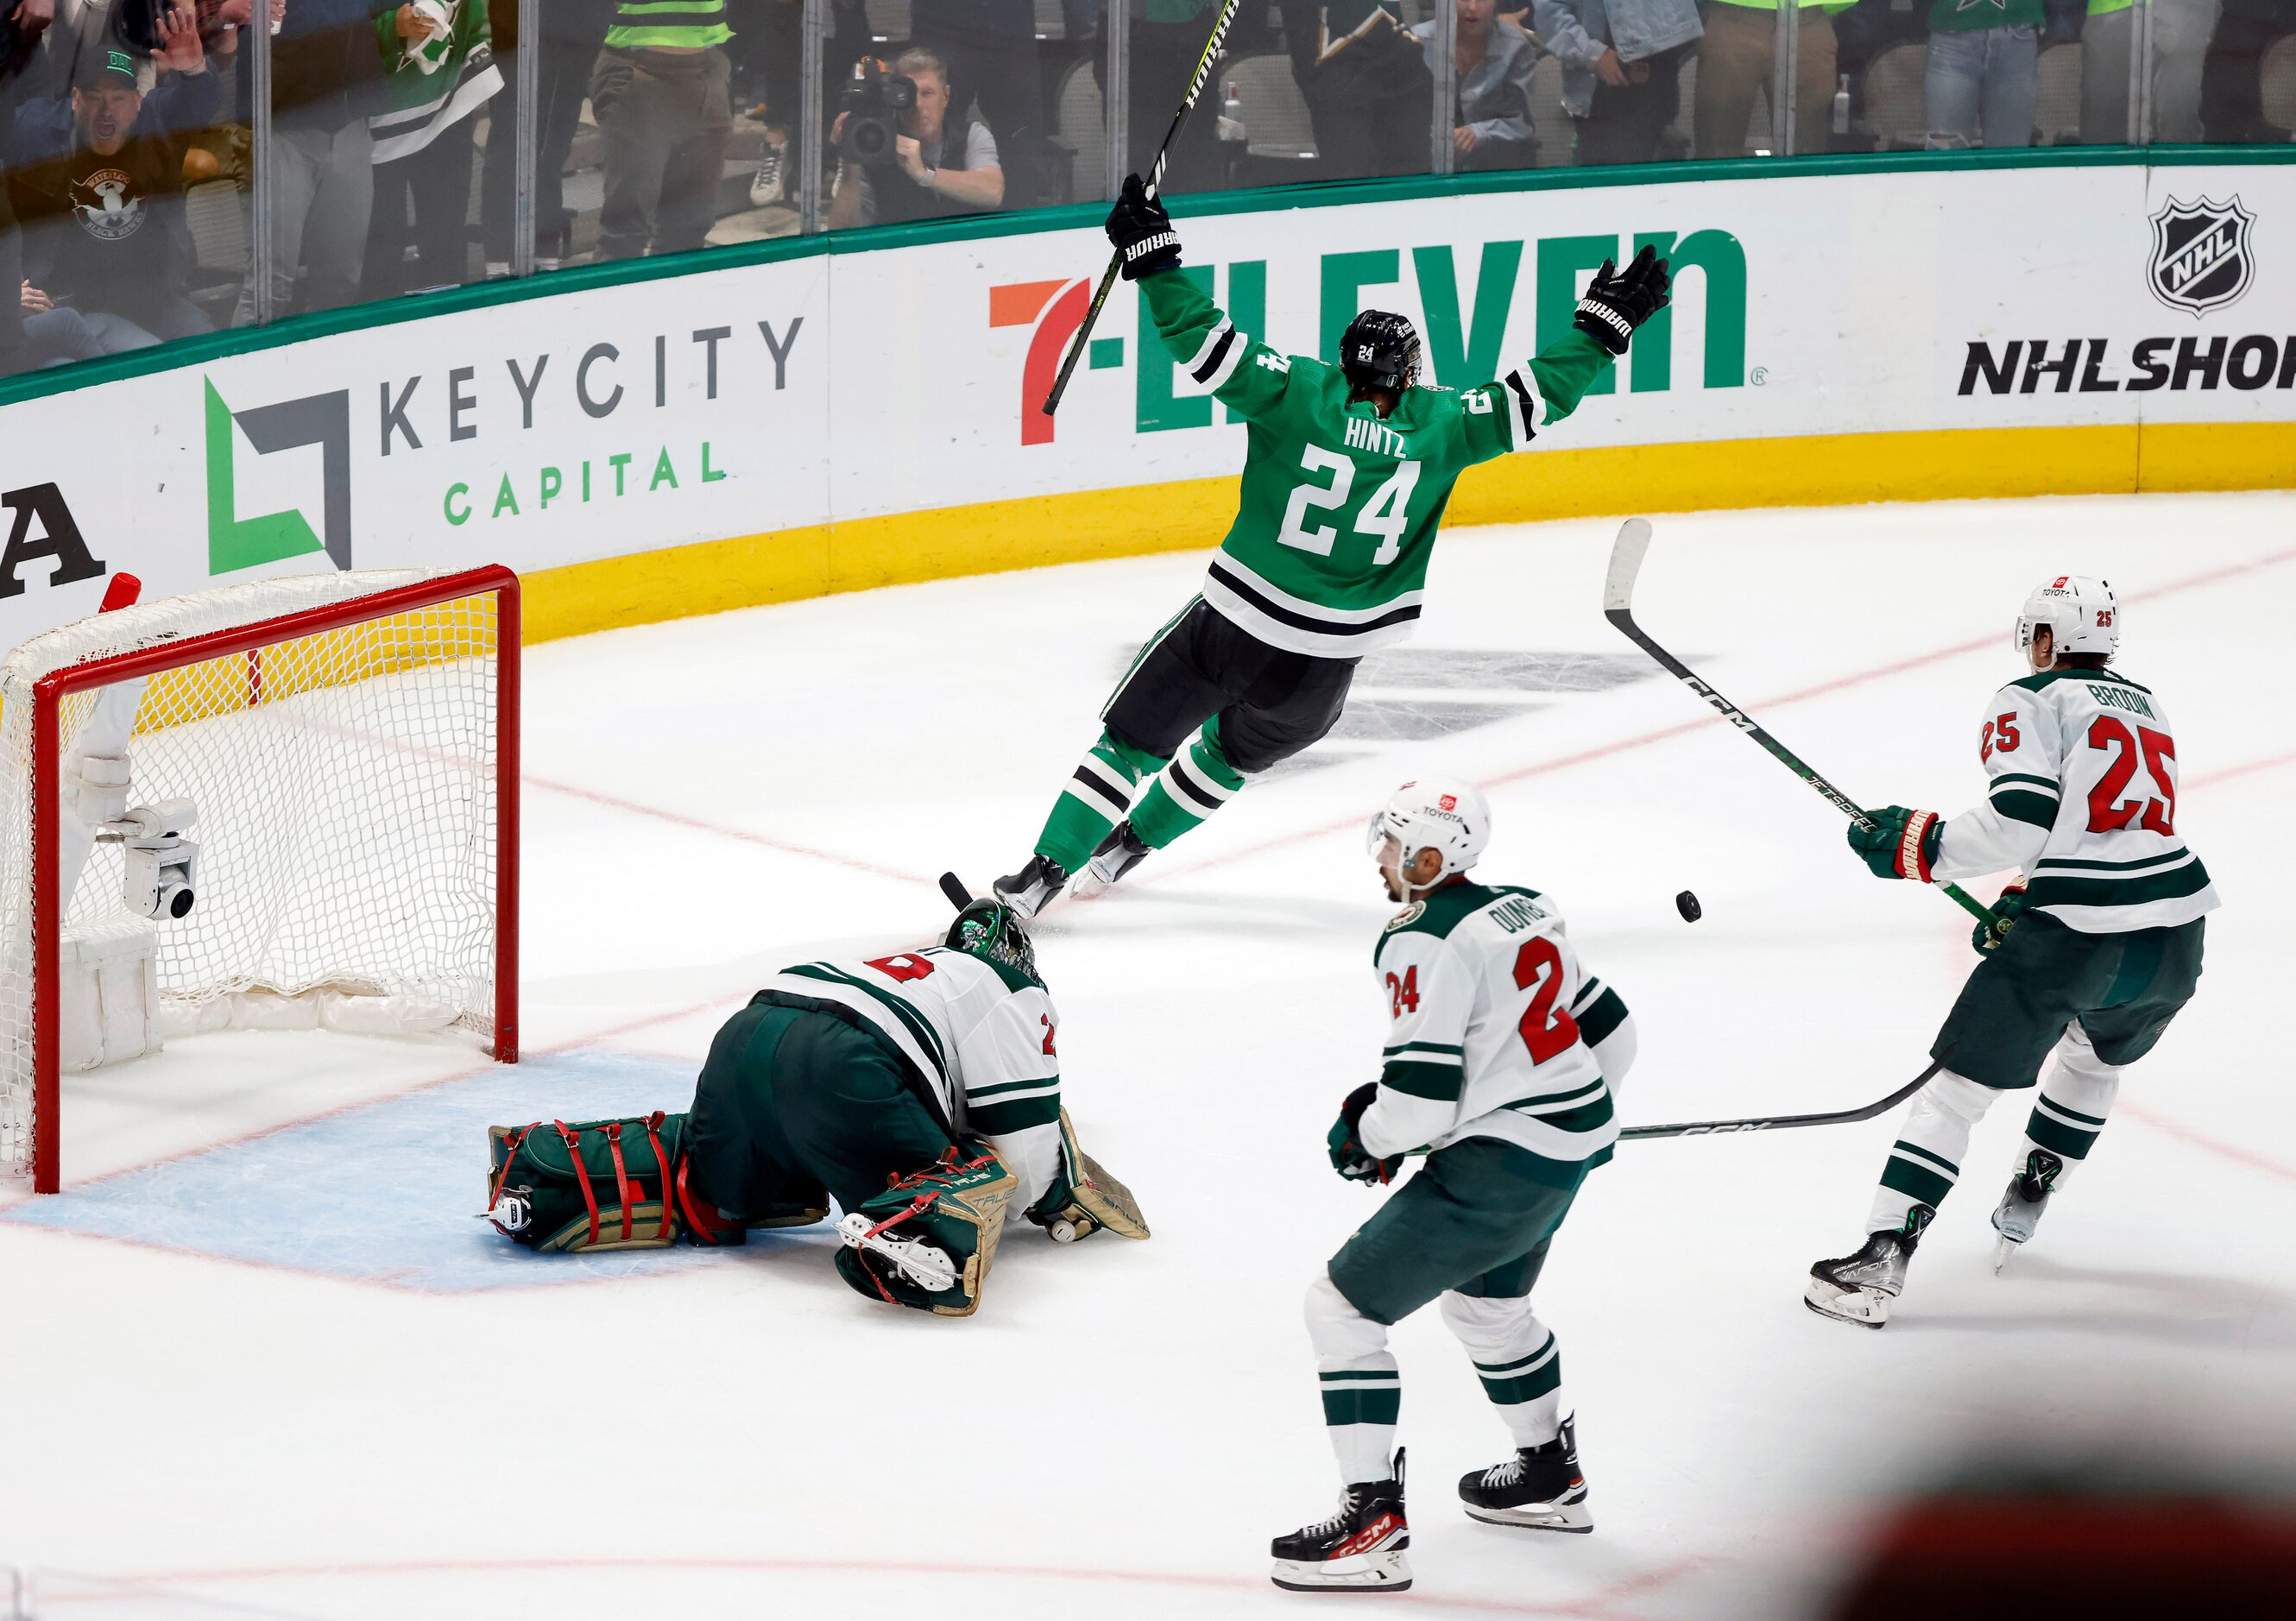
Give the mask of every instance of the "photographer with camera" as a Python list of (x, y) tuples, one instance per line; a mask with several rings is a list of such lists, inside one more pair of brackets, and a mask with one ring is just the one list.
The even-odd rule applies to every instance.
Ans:
[(931, 50), (913, 47), (896, 59), (889, 71), (866, 60), (858, 64), (831, 134), (840, 158), (827, 223), (831, 228), (987, 212), (1001, 207), (1006, 188), (996, 143), (985, 125), (967, 116), (961, 133), (952, 138), (947, 128), (951, 101), (947, 64)]

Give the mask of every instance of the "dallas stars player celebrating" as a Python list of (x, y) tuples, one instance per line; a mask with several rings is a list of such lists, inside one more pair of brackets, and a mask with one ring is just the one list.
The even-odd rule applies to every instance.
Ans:
[(1140, 1239), (1148, 1232), (1128, 1191), (1081, 1152), (1062, 1105), (1054, 1034), (1059, 1021), (1020, 921), (1001, 903), (980, 899), (961, 911), (941, 946), (866, 961), (806, 962), (777, 973), (715, 1037), (692, 1109), (687, 1175), (693, 1191), (740, 1224), (832, 1194), (845, 1213), (836, 1265), (850, 1284), (870, 1297), (953, 1316), (972, 1313), (1004, 1222), (1028, 1219), (1070, 1240), (1103, 1228)]
[(1250, 426), (1238, 512), (1198, 595), (1150, 639), (1102, 715), (1105, 730), (1076, 767), (1021, 871), (996, 881), (997, 894), (1030, 916), (1075, 880), (1073, 894), (1094, 895), (1211, 815), (1257, 774), (1316, 741), (1337, 722), (1358, 658), (1409, 634), (1418, 616), (1434, 536), (1455, 481), (1466, 467), (1531, 445), (1537, 431), (1564, 418), (1669, 294), (1666, 264), (1647, 246), (1622, 274), (1606, 263), (1578, 305), (1574, 330), (1497, 381), (1459, 392), (1417, 385), (1420, 340), (1406, 317), (1377, 310), (1357, 315), (1342, 336), (1341, 365), (1281, 354), (1238, 330), (1180, 269), (1181, 246), (1163, 206), (1131, 176), (1106, 225), (1175, 359)]
[(2097, 1141), (2126, 1067), (2144, 1055), (2194, 993), (2202, 962), (2205, 913), (2219, 904), (2205, 868), (2175, 830), (2177, 745), (2161, 699), (2107, 667), (2120, 634), (2116, 597), (2106, 581), (2068, 575), (2034, 590), (2015, 623), (2015, 643), (2034, 673), (2001, 688), (1988, 703), (1979, 751), (1989, 781), (1986, 803), (1950, 820), (1895, 806), (1868, 813), (1876, 827), (1849, 830), (1850, 844), (1881, 877), (1958, 880), (2016, 867), (2030, 881), (2009, 889), (1974, 937), (1984, 958), (1970, 977), (1931, 1051), (1941, 1068), (1916, 1098), (1887, 1161), (1867, 1219), (1868, 1239), (1856, 1253), (1813, 1265), (1805, 1303), (1820, 1314), (1877, 1329), (1885, 1325), (1916, 1244), (1958, 1177), (1972, 1127), (2001, 1092), (2032, 1087), (2053, 1048), (2057, 1060), (2034, 1105), (2008, 1187), (1994, 1215), (1999, 1265), (2032, 1236), (2047, 1201)]
[(1472, 883), (1466, 876), (1488, 840), (1490, 816), (1481, 793), (1467, 783), (1430, 779), (1401, 788), (1371, 823), (1367, 838), (1390, 898), (1407, 905), (1389, 924), (1374, 954), (1374, 973), (1392, 1018), (1381, 1077), (1350, 1094), (1328, 1137), (1333, 1167), (1350, 1180), (1389, 1183), (1406, 1154), (1426, 1153), (1425, 1166), (1341, 1248), (1307, 1294), (1307, 1322), (1318, 1363), (1324, 1416), (1345, 1487), (1337, 1514), (1273, 1542), (1274, 1581), (1289, 1589), (1401, 1590), (1410, 1586), (1401, 1450), (1390, 1458), (1401, 1398), (1397, 1361), (1387, 1347), (1387, 1327), (1440, 1297), (1442, 1318), (1465, 1347), (1517, 1449), (1506, 1461), (1463, 1478), (1457, 1490), (1472, 1518), (1503, 1525), (1581, 1533), (1593, 1529), (1570, 1420), (1562, 1416), (1559, 1350), (1529, 1300), (1551, 1242), (1587, 1171), (1609, 1159), (1617, 1134), (1611, 1092), (1632, 1063), (1636, 1038), (1621, 998), (1581, 968), (1554, 904), (1534, 890)]

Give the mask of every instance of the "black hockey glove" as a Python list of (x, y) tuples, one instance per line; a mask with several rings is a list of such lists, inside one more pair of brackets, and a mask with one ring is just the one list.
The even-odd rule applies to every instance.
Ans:
[(1181, 244), (1160, 198), (1150, 196), (1137, 174), (1127, 176), (1120, 195), (1104, 224), (1106, 233), (1122, 257), (1122, 276), (1130, 281), (1180, 266)]
[(2025, 905), (2026, 886), (2021, 882), (2007, 886), (1993, 905), (1988, 918), (1977, 923), (1972, 931), (1972, 945), (1982, 954), (1995, 951), (2005, 942)]
[(1344, 1179), (1367, 1183), (1388, 1183), (1400, 1168), (1403, 1156), (1394, 1156), (1382, 1159), (1369, 1155), (1357, 1140), (1357, 1123), (1377, 1096), (1377, 1082), (1367, 1082), (1352, 1092), (1342, 1105), (1340, 1115), (1327, 1134), (1327, 1149), (1333, 1168)]
[(1626, 354), (1634, 331), (1670, 302), (1670, 278), (1667, 261), (1658, 257), (1655, 248), (1646, 244), (1623, 272), (1615, 271), (1612, 260), (1606, 259), (1577, 307), (1574, 325), (1600, 343), (1614, 357)]
[(1871, 828), (1851, 823), (1847, 831), (1848, 843), (1878, 877), (1933, 882), (1932, 869), (1939, 847), (1944, 820), (1934, 813), (1893, 806), (1866, 811)]

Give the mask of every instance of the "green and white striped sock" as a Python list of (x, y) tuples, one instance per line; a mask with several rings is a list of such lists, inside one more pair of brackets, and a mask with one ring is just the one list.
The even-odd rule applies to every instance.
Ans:
[(1228, 763), (1218, 736), (1218, 721), (1208, 722), (1198, 738), (1168, 764), (1151, 784), (1130, 815), (1134, 830), (1151, 848), (1161, 848), (1200, 824), (1242, 789), (1246, 779)]
[(1388, 1478), (1399, 1411), (1400, 1389), (1398, 1364), (1391, 1353), (1383, 1352), (1336, 1363), (1319, 1358), (1319, 1378), (1324, 1420), (1344, 1481), (1350, 1484)]
[(1035, 846), (1036, 851), (1072, 874), (1080, 870), (1094, 849), (1118, 823), (1125, 818), (1140, 780), (1163, 765), (1161, 758), (1125, 744), (1105, 731), (1079, 763), (1060, 796)]
[(2017, 1166), (2021, 1174), (2036, 1147), (2051, 1152), (2065, 1162), (2054, 1184), (2062, 1187), (2078, 1164), (2087, 1158), (2102, 1131), (2118, 1092), (2121, 1070), (2100, 1059), (2076, 1025), (2058, 1049), (2057, 1060), (2045, 1081), (2028, 1121)]
[(1998, 1093), (1951, 1071), (1942, 1071), (1918, 1093), (1888, 1158), (1868, 1216), (1867, 1232), (1905, 1232), (1908, 1213), (1917, 1206), (1928, 1207), (1931, 1216), (1957, 1183), (1972, 1127)]
[[(1552, 1331), (1542, 1331), (1542, 1341), (1526, 1356), (1495, 1363), (1476, 1360), (1474, 1366), (1487, 1396), (1497, 1409), (1518, 1448), (1536, 1447), (1554, 1439), (1560, 1427), (1562, 1367), (1557, 1342)], [(1540, 1327), (1533, 1318), (1531, 1327)]]

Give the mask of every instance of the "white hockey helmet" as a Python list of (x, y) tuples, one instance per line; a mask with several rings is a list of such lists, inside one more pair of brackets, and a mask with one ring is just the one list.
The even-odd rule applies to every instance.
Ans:
[(2061, 576), (2043, 583), (2029, 594), (2015, 623), (2014, 643), (2020, 653), (2030, 653), (2035, 630), (2045, 626), (2051, 630), (2054, 653), (2100, 653), (2110, 657), (2117, 651), (2120, 631), (2117, 598), (2108, 581), (2089, 577)]
[(1397, 840), (1399, 864), (1407, 864), (1421, 849), (1431, 847), (1442, 852), (1444, 864), (1434, 883), (1472, 867), (1488, 842), (1491, 819), (1488, 802), (1480, 790), (1462, 779), (1431, 775), (1401, 785), (1372, 818), (1366, 830), (1366, 849), (1375, 859), (1382, 858), (1387, 839)]

